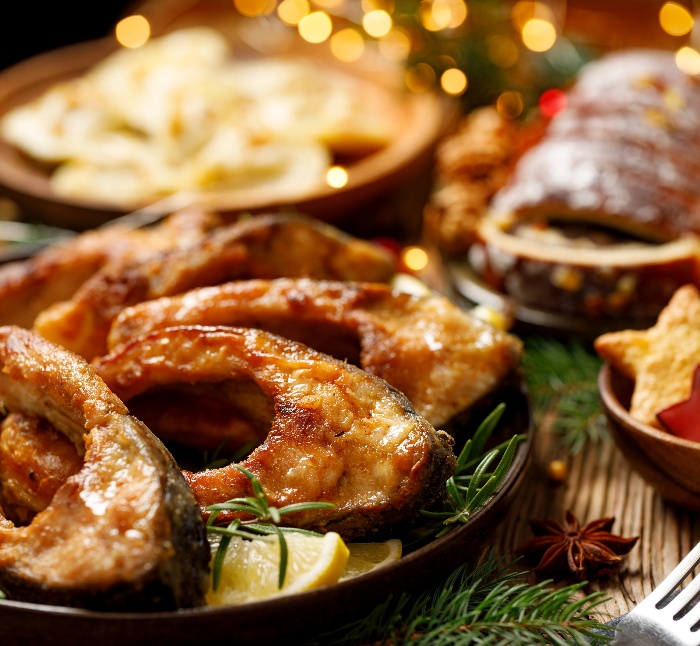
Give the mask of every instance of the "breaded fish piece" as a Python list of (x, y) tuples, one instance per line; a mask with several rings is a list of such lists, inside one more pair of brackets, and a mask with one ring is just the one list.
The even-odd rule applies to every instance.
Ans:
[(29, 328), (41, 311), (53, 304), (71, 298), (83, 283), (103, 267), (141, 260), (164, 250), (188, 244), (218, 224), (220, 219), (213, 214), (191, 211), (185, 211), (172, 215), (153, 227), (134, 230), (118, 225), (85, 232), (74, 237), (54, 244), (30, 258), (0, 265), (0, 324), (5, 325), (11, 324)]
[(128, 414), (127, 409), (83, 359), (25, 329), (13, 326), (0, 327), (0, 401), (9, 412), (40, 418), (69, 439), (83, 459), (80, 470), (58, 487), (48, 505), (25, 526), (16, 526), (0, 513), (0, 588), (13, 600), (105, 609), (175, 608), (202, 605), (208, 576), (209, 549), (201, 516), (190, 490), (172, 456), (144, 424)]
[(279, 278), (271, 280), (236, 281), (142, 303), (124, 310), (115, 319), (108, 338), (110, 349), (151, 330), (180, 325), (228, 325), (260, 328), (296, 340), (341, 359), (345, 359), (384, 379), (406, 395), (418, 413), (438, 428), (496, 388), (519, 366), (523, 346), (517, 338), (475, 318), (442, 295), (415, 296), (394, 291), (386, 284)]
[[(332, 502), (335, 508), (300, 512), (284, 517), (291, 525), (321, 531), (338, 531), (346, 540), (412, 522), (421, 508), (428, 508), (444, 496), (446, 480), (456, 467), (451, 438), (415, 413), (409, 401), (384, 381), (356, 367), (313, 350), (304, 345), (261, 330), (245, 328), (186, 326), (155, 331), (129, 342), (94, 363), (99, 374), (126, 403), (150, 391), (162, 392), (174, 386), (177, 397), (186, 397), (185, 386), (205, 387), (210, 395), (229, 402), (250, 416), (267, 422), (267, 438), (241, 464), (258, 478), (271, 505), (279, 506), (306, 501)], [(232, 465), (185, 475), (202, 509), (209, 505), (253, 493), (248, 479)], [(259, 396), (249, 397), (254, 388)]]
[(71, 300), (56, 304), (41, 313), (35, 321), (35, 329), (44, 337), (58, 343), (88, 359), (104, 354), (107, 350), (106, 339), (112, 320), (125, 307), (163, 296), (174, 295), (198, 287), (214, 285), (233, 280), (253, 278), (308, 277), (344, 280), (388, 281), (394, 273), (393, 257), (378, 246), (350, 236), (329, 225), (309, 218), (280, 215), (260, 215), (218, 228), (186, 248), (165, 252), (149, 259), (113, 269), (108, 267), (99, 272), (82, 286)]

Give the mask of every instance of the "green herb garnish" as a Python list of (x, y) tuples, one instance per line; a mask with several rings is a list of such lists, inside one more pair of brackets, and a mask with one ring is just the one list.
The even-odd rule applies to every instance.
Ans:
[[(331, 503), (315, 502), (295, 503), (279, 508), (269, 505), (266, 495), (259, 481), (250, 471), (238, 465), (233, 465), (250, 480), (254, 496), (235, 498), (225, 502), (207, 506), (206, 510), (211, 512), (206, 524), (207, 532), (221, 535), (221, 539), (215, 555), (212, 567), (213, 573), (213, 590), (217, 589), (219, 584), (226, 551), (233, 535), (249, 540), (267, 540), (269, 535), (277, 535), (280, 547), (280, 569), (277, 587), (282, 588), (286, 574), (288, 558), (288, 548), (284, 533), (299, 533), (320, 536), (318, 533), (296, 528), (278, 527), (283, 515), (291, 513), (315, 509), (333, 508), (335, 505)], [(255, 519), (247, 520), (235, 519), (226, 527), (215, 525), (217, 518), (222, 511), (231, 511), (254, 515)]]

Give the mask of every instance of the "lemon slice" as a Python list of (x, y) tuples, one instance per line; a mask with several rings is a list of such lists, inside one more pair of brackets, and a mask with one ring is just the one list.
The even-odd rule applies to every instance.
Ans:
[(349, 555), (345, 569), (340, 578), (341, 581), (352, 578), (370, 571), (387, 565), (399, 559), (402, 553), (402, 542), (398, 539), (391, 539), (387, 541), (376, 543), (348, 543)]
[(280, 551), (278, 537), (271, 537), (267, 540), (257, 540), (249, 541), (234, 536), (229, 544), (222, 568), (220, 581), (216, 591), (210, 586), (206, 599), (210, 605), (233, 605), (318, 588), (336, 583), (342, 575), (350, 552), (338, 533), (331, 532), (321, 536), (311, 536), (300, 534), (289, 534), (285, 536), (288, 547), (288, 562), (284, 584), (281, 590), (278, 586)]

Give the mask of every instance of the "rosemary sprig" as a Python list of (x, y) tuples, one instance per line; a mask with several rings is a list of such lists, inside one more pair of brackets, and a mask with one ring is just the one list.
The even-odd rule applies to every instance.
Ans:
[(523, 368), (532, 401), (534, 422), (539, 426), (551, 411), (557, 412), (551, 429), (559, 435), (561, 443), (573, 455), (579, 452), (585, 443), (607, 441), (609, 437), (599, 397), (597, 378), (601, 365), (601, 360), (578, 340), (572, 339), (565, 343), (554, 339), (542, 337), (526, 338), (523, 360)]
[(554, 590), (547, 588), (551, 581), (544, 581), (532, 586), (526, 583), (526, 572), (513, 572), (514, 562), (503, 566), (503, 559), (497, 559), (491, 554), (482, 564), (471, 570), (465, 565), (458, 568), (441, 584), (418, 594), (389, 597), (366, 616), (335, 631), (320, 636), (308, 644), (332, 643), (338, 646), (357, 644), (401, 644), (415, 646), (490, 644), (517, 644), (522, 645), (549, 644), (590, 646), (592, 639), (602, 644), (611, 640), (609, 629), (606, 625), (591, 617), (592, 612), (607, 599), (601, 591), (578, 598), (577, 594), (585, 586), (585, 582)]
[[(423, 516), (434, 521), (413, 532), (407, 544), (421, 541), (428, 537), (439, 537), (445, 534), (458, 524), (467, 522), (472, 514), (481, 507), (494, 495), (511, 466), (518, 444), (525, 439), (524, 435), (517, 435), (484, 453), (484, 448), (498, 425), (505, 410), (505, 404), (501, 403), (482, 421), (471, 438), (467, 440), (457, 459), (457, 464), (454, 474), (447, 480), (446, 487), (448, 496), (441, 511), (421, 510)], [(488, 471), (495, 459), (500, 459), (493, 470)]]
[[(211, 512), (206, 524), (207, 533), (222, 535), (212, 565), (212, 586), (215, 591), (220, 582), (225, 555), (232, 537), (236, 536), (249, 540), (269, 540), (268, 536), (275, 535), (279, 541), (280, 551), (280, 561), (278, 587), (282, 589), (286, 575), (288, 559), (288, 547), (284, 533), (295, 533), (322, 536), (314, 532), (295, 528), (278, 527), (283, 515), (313, 509), (334, 508), (332, 503), (315, 502), (295, 503), (279, 508), (269, 505), (266, 495), (259, 481), (250, 471), (239, 465), (233, 465), (250, 480), (254, 496), (235, 498), (225, 502), (207, 506), (206, 510)], [(247, 520), (236, 518), (226, 527), (215, 525), (216, 521), (221, 511), (232, 511), (252, 515), (255, 519)]]

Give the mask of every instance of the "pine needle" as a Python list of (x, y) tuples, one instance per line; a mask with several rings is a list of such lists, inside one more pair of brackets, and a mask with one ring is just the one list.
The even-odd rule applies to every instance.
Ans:
[(415, 596), (404, 594), (396, 598), (390, 598), (378, 606), (366, 617), (337, 631), (323, 635), (309, 644), (333, 643), (342, 646), (365, 644), (424, 646), (487, 644), (553, 644), (590, 646), (592, 640), (603, 643), (611, 640), (606, 625), (590, 617), (591, 613), (607, 599), (600, 591), (580, 598), (575, 596), (586, 582), (555, 590), (547, 588), (551, 581), (544, 581), (532, 586), (525, 583), (525, 573), (512, 573), (512, 563), (503, 567), (503, 561), (491, 555), (479, 566), (471, 571), (462, 565), (444, 583)]
[(588, 349), (579, 340), (571, 339), (565, 343), (551, 338), (533, 337), (525, 340), (523, 367), (533, 406), (533, 415), (536, 425), (541, 425), (549, 413), (555, 412), (552, 430), (557, 433), (562, 444), (575, 456), (587, 442), (597, 443), (607, 441), (609, 437), (597, 386), (597, 379), (602, 362), (593, 351)]

